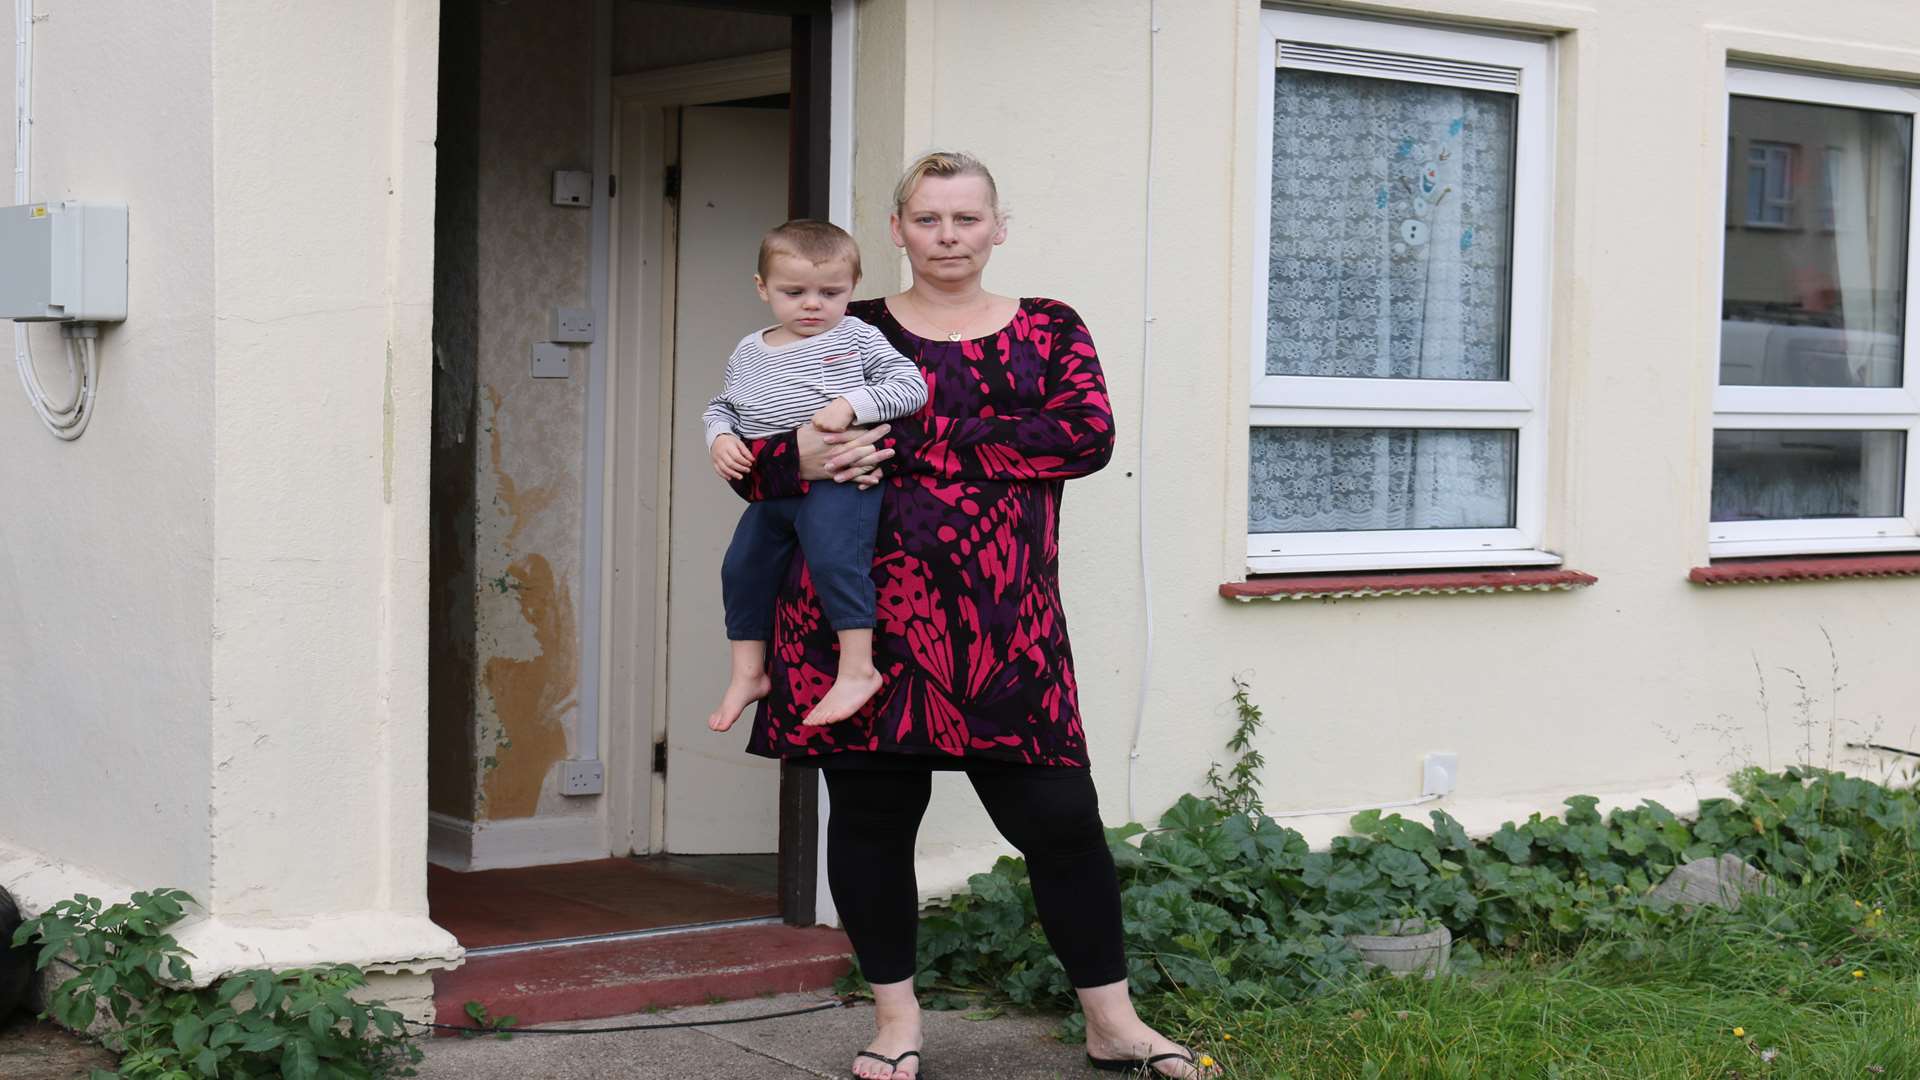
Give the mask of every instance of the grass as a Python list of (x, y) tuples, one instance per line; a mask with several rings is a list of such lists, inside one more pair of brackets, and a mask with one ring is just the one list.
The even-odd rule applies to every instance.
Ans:
[(1312, 1080), (1499, 1078), (1562, 1080), (1833, 1078), (1920, 1078), (1920, 879), (1909, 853), (1900, 853), (1848, 884), (1835, 880), (1749, 900), (1739, 914), (1709, 910), (1655, 933), (1594, 938), (1561, 955), (1515, 953), (1432, 980), (1371, 978), (1317, 999), (1232, 1011), (1193, 995), (1161, 1000), (1153, 1011), (1219, 1059), (1229, 1078)]

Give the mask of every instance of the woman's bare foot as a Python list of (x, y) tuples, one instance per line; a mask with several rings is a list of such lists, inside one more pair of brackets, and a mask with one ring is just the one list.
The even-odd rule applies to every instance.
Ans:
[(863, 672), (840, 671), (834, 684), (803, 720), (803, 724), (813, 726), (832, 724), (849, 718), (871, 699), (881, 686), (882, 680), (877, 670), (869, 668)]
[[(866, 1052), (890, 1059), (900, 1059), (905, 1052), (920, 1050), (922, 1043), (921, 1013), (913, 991), (912, 980), (874, 986), (877, 1035), (865, 1048)], [(906, 1057), (893, 1067), (873, 1057), (855, 1055), (852, 1067), (854, 1075), (865, 1080), (913, 1080), (920, 1074), (920, 1059), (917, 1055)]]
[(734, 724), (748, 705), (766, 696), (771, 690), (771, 678), (763, 671), (744, 677), (737, 675), (731, 678), (720, 705), (710, 716), (708, 722), (709, 728), (716, 732), (725, 732)]

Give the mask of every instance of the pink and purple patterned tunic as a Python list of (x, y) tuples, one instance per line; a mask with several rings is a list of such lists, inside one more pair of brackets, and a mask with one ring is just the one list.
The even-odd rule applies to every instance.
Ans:
[[(779, 595), (769, 659), (773, 690), (758, 708), (747, 750), (761, 756), (808, 760), (857, 751), (906, 756), (932, 766), (994, 762), (1086, 767), (1088, 760), (1058, 579), (1058, 520), (1064, 480), (1098, 471), (1111, 459), (1115, 432), (1104, 379), (1089, 332), (1073, 308), (1054, 300), (1023, 298), (1011, 323), (993, 336), (960, 342), (920, 338), (902, 327), (880, 299), (855, 302), (848, 312), (878, 327), (897, 349), (920, 364), (930, 397), (922, 411), (896, 421), (884, 444), (893, 446), (873, 570), (877, 593), (874, 658), (884, 686), (857, 715), (839, 724), (806, 728), (799, 721), (830, 688), (836, 668), (837, 639), (823, 618), (802, 558), (796, 555)], [(793, 434), (750, 441), (756, 467), (736, 488), (749, 500), (802, 493)]]

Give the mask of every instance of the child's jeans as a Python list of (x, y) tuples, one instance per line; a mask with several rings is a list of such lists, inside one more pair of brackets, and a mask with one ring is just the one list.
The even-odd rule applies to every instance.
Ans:
[(740, 519), (722, 565), (723, 602), (728, 639), (738, 641), (771, 641), (775, 601), (796, 546), (805, 555), (812, 582), (830, 626), (836, 631), (874, 627), (876, 590), (870, 576), (883, 492), (877, 487), (863, 489), (854, 482), (813, 481), (805, 495), (752, 502)]

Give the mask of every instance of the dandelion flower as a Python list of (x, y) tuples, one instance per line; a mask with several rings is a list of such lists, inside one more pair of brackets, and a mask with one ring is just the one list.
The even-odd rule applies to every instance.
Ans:
[(1735, 1026), (1732, 1030), (1732, 1034), (1736, 1037), (1743, 1037), (1746, 1033), (1744, 1027)]
[(1857, 979), (1864, 978), (1866, 974), (1864, 970), (1860, 969), (1856, 969), (1851, 972), (1852, 977)]
[(1210, 1068), (1215, 1065), (1215, 1061), (1210, 1055), (1202, 1054), (1197, 1063), (1204, 1068)]
[(1224, 1041), (1233, 1041), (1233, 1036), (1229, 1033), (1223, 1033), (1222, 1037)]

